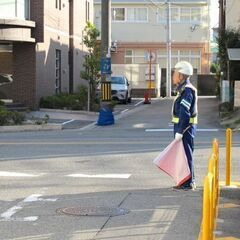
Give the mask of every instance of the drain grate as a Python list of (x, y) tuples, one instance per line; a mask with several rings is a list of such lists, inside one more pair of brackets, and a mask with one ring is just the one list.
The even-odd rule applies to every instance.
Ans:
[(128, 209), (120, 208), (101, 207), (100, 207), (73, 207), (69, 208), (61, 208), (57, 210), (57, 213), (69, 215), (80, 216), (108, 216), (110, 217), (124, 215), (129, 213), (130, 212)]

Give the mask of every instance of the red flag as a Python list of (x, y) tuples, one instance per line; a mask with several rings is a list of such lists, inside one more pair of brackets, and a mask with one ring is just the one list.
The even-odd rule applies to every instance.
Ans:
[(185, 152), (182, 140), (178, 141), (174, 140), (154, 159), (153, 163), (159, 167), (162, 170), (172, 177), (176, 184), (178, 186), (185, 182), (186, 181), (190, 178), (191, 174), (188, 164), (187, 158)]

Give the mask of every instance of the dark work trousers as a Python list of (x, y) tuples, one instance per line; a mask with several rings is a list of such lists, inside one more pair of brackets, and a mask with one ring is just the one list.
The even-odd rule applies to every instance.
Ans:
[[(194, 139), (196, 132), (196, 125), (190, 125), (190, 126), (183, 135), (183, 138), (182, 138), (185, 151), (188, 162), (189, 167), (191, 174), (191, 175), (190, 179), (186, 181), (186, 182), (181, 185), (188, 186), (195, 181), (194, 168), (193, 158), (194, 144)], [(177, 126), (177, 124), (174, 124), (174, 137), (176, 132)]]

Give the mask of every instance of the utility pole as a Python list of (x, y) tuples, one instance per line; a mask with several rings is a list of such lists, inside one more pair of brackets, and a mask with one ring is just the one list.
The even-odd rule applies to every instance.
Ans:
[[(101, 3), (101, 57), (102, 59), (107, 57), (110, 58), (110, 45), (111, 33), (110, 35), (111, 29), (111, 18), (110, 20), (111, 12), (111, 1), (109, 0), (102, 0)], [(106, 81), (106, 73), (102, 71), (101, 74), (101, 79), (102, 81)]]
[(113, 110), (111, 104), (111, 56), (110, 52), (111, 36), (111, 0), (102, 0), (101, 3), (101, 103), (101, 107), (97, 124), (100, 125), (107, 125), (114, 124), (114, 119), (112, 111)]
[(166, 83), (166, 95), (167, 97), (171, 97), (171, 68), (172, 70), (171, 61), (171, 27), (171, 5), (170, 0), (167, 0), (167, 34), (167, 66)]

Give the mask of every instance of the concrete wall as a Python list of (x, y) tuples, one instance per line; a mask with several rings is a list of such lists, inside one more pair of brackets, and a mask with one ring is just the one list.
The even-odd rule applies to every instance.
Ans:
[(151, 78), (151, 84), (150, 82), (149, 75), (149, 71), (150, 67), (149, 64), (112, 64), (112, 75), (122, 75), (126, 76), (133, 91), (139, 90), (143, 90), (151, 88), (155, 90), (156, 94), (159, 98), (160, 94), (161, 80), (161, 72), (158, 64), (152, 64), (152, 68), (151, 73), (152, 71)]

